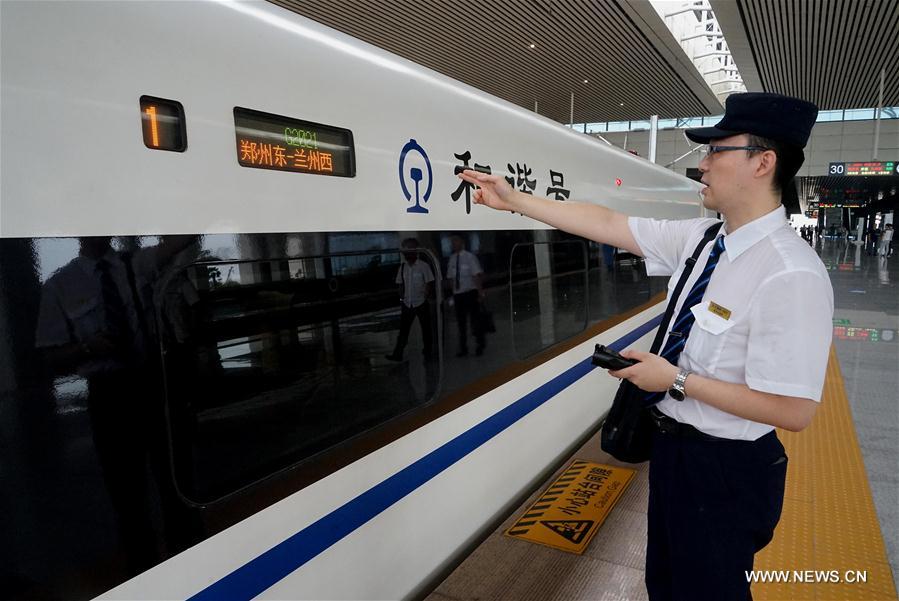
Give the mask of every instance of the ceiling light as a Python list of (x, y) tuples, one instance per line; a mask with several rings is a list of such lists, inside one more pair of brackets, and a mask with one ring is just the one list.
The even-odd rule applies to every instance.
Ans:
[(585, 79), (584, 78), (583, 83), (587, 84), (585, 83), (588, 83), (588, 81), (589, 80)]
[(619, 106), (624, 106), (624, 103), (620, 103)]
[(528, 46), (532, 49), (534, 49), (536, 46), (537, 45), (533, 43)]

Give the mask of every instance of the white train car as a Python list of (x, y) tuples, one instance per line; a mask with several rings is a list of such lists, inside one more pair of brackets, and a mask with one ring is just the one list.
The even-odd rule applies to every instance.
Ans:
[[(2, 90), (0, 101), (0, 433), (3, 449), (2, 589), (10, 598), (408, 598), (425, 591), (601, 422), (616, 383), (588, 364), (593, 343), (646, 346), (661, 308), (646, 304), (665, 284), (647, 277), (636, 260), (607, 272), (600, 264), (601, 249), (524, 217), (475, 206), (455, 173), (464, 166), (505, 174), (518, 189), (555, 199), (598, 202), (628, 214), (672, 219), (700, 216), (699, 185), (656, 165), (275, 6), (256, 2), (4, 2), (0, 3)], [(481, 260), (495, 328), (481, 357), (455, 357), (461, 336), (442, 284), (454, 234)], [(431, 358), (416, 325), (403, 362), (388, 361), (400, 325), (396, 289), (400, 241), (412, 237), (438, 284), (428, 303), (436, 347)]]

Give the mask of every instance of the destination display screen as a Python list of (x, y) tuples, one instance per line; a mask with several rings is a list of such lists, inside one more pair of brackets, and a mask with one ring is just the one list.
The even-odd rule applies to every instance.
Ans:
[(350, 130), (242, 108), (234, 107), (238, 164), (244, 167), (343, 177), (355, 177), (355, 168), (353, 138)]
[(867, 161), (863, 162), (848, 162), (842, 163), (830, 162), (828, 174), (834, 176), (894, 176), (899, 175), (899, 161)]

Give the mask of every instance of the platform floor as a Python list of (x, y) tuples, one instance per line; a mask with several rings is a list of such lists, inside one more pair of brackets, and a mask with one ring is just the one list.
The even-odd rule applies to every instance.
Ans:
[[(823, 401), (812, 425), (801, 433), (778, 431), (790, 458), (783, 516), (771, 544), (756, 556), (756, 569), (761, 570), (851, 570), (866, 573), (866, 583), (755, 583), (752, 589), (755, 600), (832, 599), (896, 600), (899, 540), (899, 392), (899, 255), (886, 260), (858, 253), (855, 246), (826, 241), (816, 247), (831, 271), (835, 294), (835, 334)], [(648, 469), (645, 463), (582, 556), (503, 536), (504, 532), (570, 462), (566, 463), (427, 597), (431, 601), (478, 599), (579, 599), (634, 600), (647, 599), (644, 578)], [(600, 450), (596, 435), (571, 457), (622, 466)]]
[[(866, 255), (856, 244), (844, 244), (826, 240), (815, 245), (819, 254), (829, 268), (835, 296), (835, 323), (834, 342), (859, 443), (896, 587), (899, 591), (899, 250), (894, 250), (893, 256), (887, 259)], [(876, 340), (871, 334), (876, 331)]]

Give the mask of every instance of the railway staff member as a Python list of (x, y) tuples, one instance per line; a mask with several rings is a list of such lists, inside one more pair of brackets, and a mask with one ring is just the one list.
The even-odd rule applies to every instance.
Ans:
[(397, 273), (396, 282), (400, 287), (401, 317), (400, 329), (395, 348), (386, 358), (395, 361), (402, 361), (403, 351), (407, 343), (412, 324), (417, 316), (422, 331), (424, 347), (423, 354), (426, 361), (433, 359), (432, 329), (430, 317), (430, 308), (427, 301), (431, 294), (435, 278), (429, 264), (419, 259), (419, 244), (416, 238), (406, 238), (401, 244), (404, 260)]
[[(703, 206), (724, 216), (724, 227), (703, 252), (678, 301), (672, 328), (660, 356), (629, 350), (622, 353), (641, 362), (611, 375), (627, 379), (662, 399), (652, 410), (657, 426), (650, 465), (646, 583), (651, 600), (751, 600), (746, 571), (752, 569), (754, 554), (770, 542), (782, 508), (787, 460), (773, 428), (800, 431), (809, 425), (820, 401), (832, 332), (833, 295), (827, 272), (815, 252), (788, 226), (780, 194), (801, 166), (805, 146), (818, 110), (808, 102), (776, 94), (746, 93), (729, 96), (724, 117), (715, 127), (686, 130), (687, 137), (710, 146), (701, 162)], [(465, 171), (462, 178), (482, 188), (473, 194), (477, 204), (520, 213), (591, 240), (620, 247), (645, 258), (648, 274), (678, 277), (685, 261), (714, 219), (667, 221), (630, 217), (597, 205), (541, 199), (518, 193), (501, 177)]]
[[(154, 290), (162, 274), (176, 256), (198, 242), (194, 236), (166, 236), (159, 245), (139, 249), (133, 253), (119, 253), (113, 249), (110, 237), (79, 237), (79, 256), (56, 271), (43, 285), (34, 344), (45, 352), (48, 363), (58, 375), (76, 373), (87, 381), (89, 415), (95, 452), (117, 520), (117, 527), (130, 574), (138, 574), (162, 560), (157, 543), (156, 524), (149, 499), (159, 498), (167, 553), (174, 554), (194, 543), (199, 526), (193, 511), (186, 508), (168, 476), (169, 457), (162, 441), (165, 428), (162, 394), (153, 384), (159, 379), (152, 349), (158, 342), (153, 319)], [(184, 263), (193, 261), (182, 256)]]
[(467, 331), (467, 323), (470, 319), (476, 342), (476, 356), (482, 356), (485, 346), (485, 335), (480, 318), (481, 304), (486, 296), (483, 287), (483, 271), (476, 255), (466, 250), (463, 238), (458, 234), (451, 236), (451, 241), (453, 253), (448, 261), (447, 278), (452, 290), (458, 329), (458, 350), (455, 357), (468, 356)]
[(879, 252), (880, 256), (887, 257), (891, 255), (891, 248), (893, 233), (893, 224), (887, 224), (880, 238), (880, 250)]

